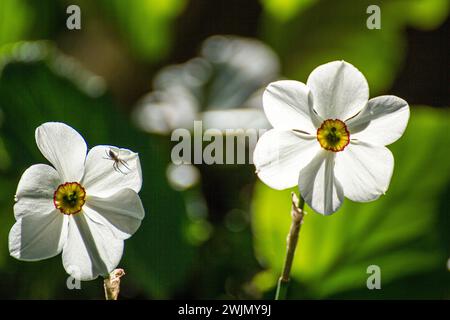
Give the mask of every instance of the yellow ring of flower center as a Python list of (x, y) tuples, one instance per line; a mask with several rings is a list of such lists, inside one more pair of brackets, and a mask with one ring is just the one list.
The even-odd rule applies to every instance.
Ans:
[(75, 214), (81, 211), (82, 208), (85, 203), (86, 194), (85, 190), (79, 183), (75, 182), (69, 182), (60, 185), (55, 192), (53, 200), (55, 207), (61, 211), (61, 213), (68, 215)]
[(338, 152), (343, 150), (349, 144), (350, 140), (350, 134), (344, 122), (340, 120), (336, 119), (328, 119), (323, 122), (321, 126), (317, 131), (317, 138), (322, 148), (329, 151)]

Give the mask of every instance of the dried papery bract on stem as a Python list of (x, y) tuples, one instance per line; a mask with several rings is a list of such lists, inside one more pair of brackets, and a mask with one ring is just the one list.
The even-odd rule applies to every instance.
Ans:
[(289, 232), (287, 238), (287, 245), (286, 256), (283, 269), (282, 274), (278, 281), (277, 289), (276, 294), (276, 300), (282, 300), (287, 298), (287, 292), (290, 280), (290, 274), (297, 244), (302, 223), (303, 223), (303, 218), (305, 214), (304, 209), (304, 200), (301, 196), (299, 200), (294, 192), (291, 193), (292, 199), (292, 203), (291, 214), (292, 220)]
[(125, 273), (123, 269), (115, 269), (114, 271), (110, 273), (109, 277), (108, 277), (104, 279), (105, 299), (108, 300), (117, 300), (120, 290), (120, 278), (125, 275)]

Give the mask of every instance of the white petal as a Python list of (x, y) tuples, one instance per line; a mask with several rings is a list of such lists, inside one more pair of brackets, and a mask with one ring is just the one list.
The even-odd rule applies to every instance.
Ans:
[(387, 145), (393, 143), (401, 137), (407, 125), (410, 113), (408, 103), (402, 99), (395, 96), (380, 96), (370, 100), (365, 108), (356, 116), (346, 122), (351, 133), (351, 138), (378, 145)]
[(9, 250), (11, 255), (19, 260), (32, 261), (40, 260), (52, 257), (60, 253), (67, 238), (67, 217), (55, 209), (49, 213), (43, 213), (29, 214), (19, 219), (12, 228), (9, 234)]
[[(96, 146), (89, 151), (86, 161), (85, 175), (82, 181), (82, 185), (86, 188), (87, 194), (100, 197), (108, 197), (123, 189), (128, 188), (134, 190), (137, 194), (140, 190), (142, 185), (142, 174), (140, 162), (138, 154), (126, 149), (121, 149), (111, 146)], [(109, 155), (110, 150), (125, 163), (119, 163), (114, 167), (115, 162)]]
[(75, 278), (84, 281), (92, 280), (96, 278), (100, 275), (105, 276), (116, 268), (122, 256), (124, 244), (122, 240), (115, 238), (110, 229), (106, 226), (95, 222), (82, 212), (69, 216), (69, 226), (68, 237), (62, 253), (63, 264), (66, 272)]
[(387, 191), (394, 167), (394, 159), (392, 154), (385, 146), (375, 146), (360, 142), (351, 142), (343, 151), (338, 153), (336, 157), (336, 166), (335, 168), (336, 176), (343, 186), (345, 196), (353, 201), (362, 202), (372, 201), (376, 199)]
[(103, 198), (89, 196), (83, 209), (88, 216), (93, 220), (109, 227), (116, 237), (120, 239), (127, 239), (137, 231), (145, 214), (142, 203), (137, 193), (130, 189), (124, 189), (109, 197)]
[(300, 171), (315, 155), (320, 150), (320, 146), (315, 137), (291, 131), (272, 129), (262, 135), (257, 144), (253, 156), (253, 160), (256, 167), (256, 171), (260, 179), (270, 187), (276, 189), (284, 189), (292, 187), (297, 184)]
[(53, 201), (54, 193), (61, 182), (60, 176), (58, 174), (55, 169), (50, 166), (42, 164), (38, 164), (32, 166), (25, 171), (19, 182), (15, 197), (16, 203), (14, 206), (14, 212), (16, 220), (24, 216), (31, 214), (41, 214), (52, 212), (55, 208)]
[(344, 61), (335, 61), (317, 67), (310, 75), (307, 81), (307, 85), (311, 90), (314, 100), (314, 108), (321, 117), (327, 119), (335, 119), (345, 120), (359, 112), (367, 103), (369, 96), (369, 89), (368, 84), (363, 74), (352, 65)]
[(63, 123), (49, 122), (50, 123), (45, 123), (36, 129), (36, 142), (40, 151), (46, 158), (56, 169), (64, 182), (79, 182), (84, 172), (84, 165), (87, 149), (86, 143), (80, 134), (72, 128)]
[(344, 196), (342, 187), (334, 173), (334, 162), (335, 154), (328, 151), (321, 150), (311, 162), (300, 172), (299, 181), (299, 190), (305, 201), (311, 208), (317, 212), (325, 215), (329, 215), (337, 211), (340, 207), (344, 199)]
[(316, 115), (312, 110), (312, 97), (307, 86), (301, 82), (289, 80), (283, 80), (269, 84), (263, 94), (263, 104), (265, 113), (269, 121), (275, 129), (297, 129), (311, 134), (315, 132), (318, 125), (320, 125), (320, 120), (315, 121)]

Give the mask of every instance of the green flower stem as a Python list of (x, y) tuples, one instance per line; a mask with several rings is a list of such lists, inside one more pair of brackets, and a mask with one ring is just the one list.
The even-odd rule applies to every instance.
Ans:
[(287, 239), (287, 247), (286, 256), (282, 273), (281, 277), (279, 278), (277, 288), (275, 300), (282, 300), (286, 299), (290, 280), (290, 274), (292, 265), (299, 236), (300, 229), (303, 222), (304, 212), (304, 207), (305, 201), (300, 195), (300, 201), (293, 191), (292, 192), (292, 205), (291, 214), (292, 220), (291, 225)]
[(110, 276), (105, 277), (104, 280), (105, 299), (108, 300), (117, 300), (120, 290), (120, 278), (125, 275), (125, 273), (123, 269), (116, 269), (108, 275)]

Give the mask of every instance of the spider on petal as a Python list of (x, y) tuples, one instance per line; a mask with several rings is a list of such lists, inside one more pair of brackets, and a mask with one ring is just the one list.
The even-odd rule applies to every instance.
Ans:
[(127, 161), (119, 157), (119, 153), (115, 153), (112, 149), (109, 149), (109, 151), (105, 150), (106, 158), (103, 159), (115, 161), (114, 162), (113, 167), (115, 171), (123, 174), (127, 176), (128, 172), (125, 172), (120, 169), (120, 165), (121, 165), (127, 169), (129, 171), (131, 171)]

